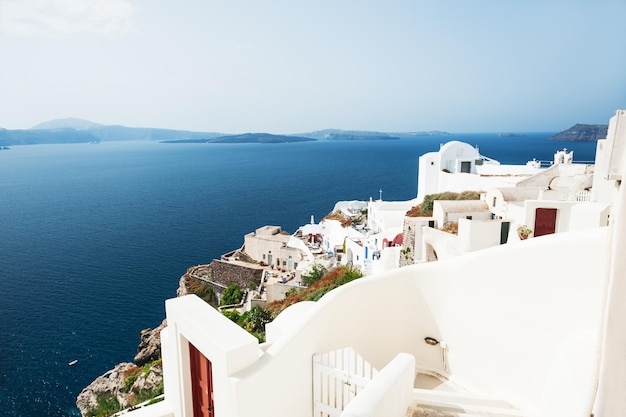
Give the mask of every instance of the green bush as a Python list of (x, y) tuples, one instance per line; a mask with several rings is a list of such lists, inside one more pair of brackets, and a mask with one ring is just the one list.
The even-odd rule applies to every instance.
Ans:
[(430, 194), (425, 196), (423, 201), (421, 205), (421, 216), (428, 217), (432, 215), (433, 207), (435, 200), (480, 200), (480, 192), (476, 191), (465, 191), (461, 193), (450, 192), (446, 192), (435, 194)]
[(138, 373), (135, 373), (125, 378), (123, 387), (120, 390), (127, 393), (131, 391), (132, 386), (136, 381), (138, 377)]
[(314, 264), (313, 269), (306, 274), (303, 274), (301, 278), (304, 283), (309, 286), (320, 280), (327, 272), (326, 268), (319, 264)]
[(340, 286), (359, 278), (364, 277), (361, 271), (355, 268), (343, 267), (342, 270), (342, 274), (335, 279), (327, 285), (325, 285), (306, 295), (305, 300), (310, 301), (317, 301), (324, 295), (334, 289)]
[[(146, 401), (151, 400), (158, 396), (163, 394), (164, 388), (162, 382), (158, 387), (153, 390), (147, 390), (143, 389), (138, 392), (135, 397), (133, 404), (140, 404)], [(157, 402), (159, 401), (154, 401)]]
[(121, 410), (122, 408), (116, 396), (110, 393), (109, 395), (98, 397), (97, 401), (97, 405), (86, 413), (86, 417), (107, 417)]
[(248, 331), (252, 333), (263, 333), (265, 330), (265, 324), (266, 324), (272, 321), (272, 315), (271, 311), (255, 306), (250, 310), (246, 312), (242, 315), (241, 322), (240, 324)]
[(238, 284), (234, 283), (228, 286), (223, 292), (220, 305), (224, 306), (225, 305), (230, 305), (239, 304), (242, 300), (243, 296), (245, 292)]
[(197, 295), (200, 298), (207, 303), (213, 306), (217, 306), (217, 298), (214, 291), (209, 285), (196, 281), (192, 279), (188, 279), (185, 281), (185, 285), (189, 293)]
[(234, 322), (238, 324), (241, 319), (241, 314), (236, 310), (225, 310), (221, 312), (229, 319)]
[(248, 289), (252, 290), (256, 289), (258, 285), (254, 276), (250, 276), (248, 280)]

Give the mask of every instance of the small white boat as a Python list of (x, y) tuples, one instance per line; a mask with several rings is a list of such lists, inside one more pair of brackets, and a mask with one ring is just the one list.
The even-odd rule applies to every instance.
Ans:
[(79, 361), (77, 360), (76, 359), (71, 361), (67, 364), (70, 366), (76, 365), (75, 364)]

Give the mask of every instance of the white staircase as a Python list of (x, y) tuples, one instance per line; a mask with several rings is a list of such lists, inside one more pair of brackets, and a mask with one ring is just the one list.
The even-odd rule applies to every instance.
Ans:
[(407, 413), (407, 417), (483, 417), (487, 416), (492, 417), (529, 417), (527, 414), (513, 407), (505, 401), (500, 400), (464, 392), (450, 391), (441, 391), (415, 388), (413, 396), (413, 404)]

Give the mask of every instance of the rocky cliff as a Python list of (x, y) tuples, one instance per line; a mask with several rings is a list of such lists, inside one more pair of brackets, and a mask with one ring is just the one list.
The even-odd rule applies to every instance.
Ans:
[(99, 377), (81, 391), (77, 398), (76, 404), (83, 416), (87, 415), (91, 411), (106, 404), (107, 409), (114, 412), (118, 410), (133, 406), (162, 393), (163, 389), (163, 377), (161, 361), (160, 332), (166, 325), (165, 319), (159, 326), (153, 329), (145, 329), (140, 332), (140, 341), (137, 354), (134, 359), (134, 363), (120, 363), (113, 369), (108, 371)]
[(158, 327), (145, 329), (140, 332), (140, 340), (136, 355), (132, 363), (121, 363), (97, 378), (85, 388), (81, 392), (77, 397), (76, 404), (82, 415), (86, 416), (91, 411), (99, 407), (103, 407), (112, 412), (133, 406), (163, 393), (163, 375), (161, 361), (160, 331), (167, 325), (165, 319)]
[[(132, 363), (121, 363), (97, 378), (80, 392), (77, 398), (76, 404), (82, 415), (86, 416), (91, 411), (99, 407), (104, 407), (113, 414), (115, 411), (134, 406), (163, 392), (163, 378), (161, 360), (160, 332), (167, 325), (165, 319), (158, 327), (145, 329), (140, 332), (140, 339), (137, 352)], [(196, 283), (191, 288), (188, 284), (188, 274), (184, 274), (179, 281), (179, 287), (175, 293), (179, 297), (192, 293), (207, 291), (204, 287)]]
[(113, 412), (130, 407), (157, 396), (163, 392), (163, 374), (161, 360), (154, 363), (140, 367), (132, 363), (121, 363), (95, 380), (79, 394), (76, 404), (83, 416), (87, 415), (89, 411), (106, 404), (113, 404), (109, 410)]

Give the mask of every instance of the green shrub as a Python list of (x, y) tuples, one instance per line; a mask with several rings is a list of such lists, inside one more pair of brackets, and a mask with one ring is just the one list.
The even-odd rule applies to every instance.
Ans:
[[(153, 398), (149, 401), (148, 405), (154, 404), (160, 402), (164, 400), (164, 397), (159, 397), (161, 398)], [(159, 393), (158, 395), (160, 395)]]
[(248, 289), (253, 290), (257, 288), (257, 284), (258, 285), (254, 276), (250, 276), (248, 280)]
[(97, 405), (86, 413), (86, 417), (107, 417), (121, 410), (122, 408), (116, 396), (110, 393), (109, 395), (98, 397), (97, 401)]
[(245, 292), (238, 284), (234, 283), (228, 286), (223, 292), (220, 305), (224, 306), (225, 305), (230, 305), (239, 304), (242, 300), (243, 296)]
[(435, 200), (480, 200), (480, 192), (476, 191), (465, 191), (461, 193), (450, 192), (446, 192), (435, 194), (430, 194), (425, 196), (423, 201), (420, 206), (421, 210), (421, 216), (426, 217), (432, 216), (433, 206)]
[(217, 306), (217, 298), (214, 291), (209, 285), (196, 281), (192, 279), (188, 279), (185, 281), (185, 285), (189, 293), (197, 295), (200, 298), (207, 303), (213, 306)]
[(138, 392), (135, 397), (134, 401), (132, 401), (134, 405), (143, 403), (143, 402), (154, 399), (154, 397), (158, 396), (163, 394), (163, 384), (161, 383), (158, 387), (153, 390), (149, 390), (143, 389)]
[(309, 286), (320, 280), (327, 272), (326, 268), (319, 264), (314, 264), (313, 269), (306, 274), (303, 274), (301, 278), (304, 283)]
[(141, 370), (142, 370), (144, 377), (149, 373), (152, 367), (158, 366), (162, 366), (162, 359), (160, 358), (153, 361), (142, 366)]
[(239, 323), (241, 319), (241, 314), (236, 310), (225, 310), (221, 312), (227, 317), (227, 318), (236, 323), (239, 324)]
[(304, 300), (309, 301), (317, 301), (323, 296), (327, 293), (336, 288), (347, 283), (359, 278), (364, 277), (362, 273), (359, 269), (343, 266), (345, 267), (341, 267), (340, 274), (335, 279), (307, 294), (304, 298)]
[(131, 391), (132, 386), (136, 381), (138, 377), (138, 373), (135, 373), (125, 378), (123, 387), (120, 388), (121, 391), (127, 393)]
[(252, 333), (263, 333), (265, 330), (265, 324), (266, 324), (272, 321), (272, 314), (269, 310), (256, 306), (250, 310), (244, 313), (242, 317), (241, 323), (246, 330)]

